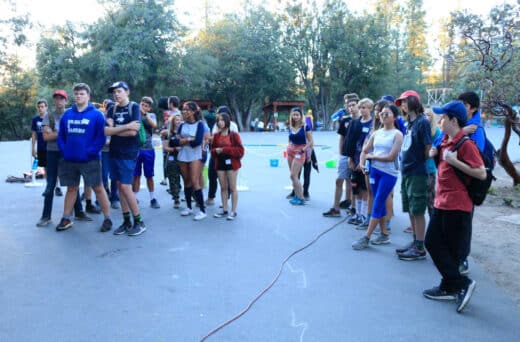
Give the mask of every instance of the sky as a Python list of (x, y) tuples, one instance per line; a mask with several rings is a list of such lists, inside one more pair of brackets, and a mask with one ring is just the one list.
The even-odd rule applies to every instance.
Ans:
[[(39, 33), (54, 25), (58, 25), (66, 19), (78, 24), (92, 22), (103, 16), (103, 7), (94, 0), (73, 1), (69, 0), (48, 0), (44, 1), (24, 0), (15, 0), (16, 5), (19, 12), (28, 12), (33, 22), (38, 23), (30, 37), (33, 45), (30, 49), (16, 52), (22, 56), (27, 66), (35, 66), (35, 43), (38, 39)], [(423, 0), (424, 8), (427, 14), (426, 20), (429, 27), (430, 41), (434, 41), (437, 33), (437, 23), (441, 17), (446, 17), (451, 11), (459, 9), (468, 9), (477, 14), (487, 14), (494, 5), (515, 1), (513, 0)], [(200, 29), (204, 22), (204, 3), (208, 1), (210, 5), (210, 17), (217, 17), (225, 13), (235, 12), (243, 6), (244, 0), (226, 0), (220, 1), (202, 0), (175, 0), (175, 8), (179, 21), (186, 26), (195, 30)], [(370, 8), (374, 0), (360, 1), (353, 1), (345, 0), (352, 11), (360, 11)], [(254, 3), (270, 3), (274, 9), (281, 0), (249, 0)], [(0, 0), (0, 14), (9, 12), (3, 10), (9, 0)]]

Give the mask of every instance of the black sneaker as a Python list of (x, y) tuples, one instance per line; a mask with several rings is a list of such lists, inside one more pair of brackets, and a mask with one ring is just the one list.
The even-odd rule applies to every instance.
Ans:
[(101, 209), (98, 207), (91, 204), (87, 204), (86, 207), (86, 212), (88, 213), (97, 214), (101, 213)]
[(56, 187), (55, 190), (55, 196), (62, 197), (60, 196), (64, 196), (63, 195), (62, 191), (60, 187)]
[(440, 288), (439, 286), (435, 286), (435, 287), (423, 291), (423, 294), (426, 298), (434, 300), (448, 300), (446, 301), (456, 300), (457, 294), (452, 292), (449, 292)]
[(348, 209), (350, 207), (351, 203), (352, 202), (348, 200), (344, 200), (339, 203), (339, 207), (342, 209)]
[(328, 217), (341, 217), (341, 215), (340, 211), (334, 208), (332, 208), (327, 211), (327, 212), (322, 213), (323, 216)]
[(140, 222), (135, 222), (132, 228), (127, 231), (127, 235), (130, 236), (137, 236), (145, 232), (147, 230), (143, 221), (138, 221)]
[(161, 207), (160, 206), (157, 200), (157, 198), (156, 200), (155, 198), (151, 200), (150, 204), (151, 208), (157, 209)]
[(456, 312), (461, 313), (465, 308), (469, 302), (476, 286), (476, 282), (474, 280), (468, 279), (468, 284), (458, 292), (456, 301), (457, 305), (457, 307)]
[(56, 227), (56, 231), (63, 231), (69, 229), (71, 226), (72, 228), (73, 223), (70, 219), (62, 218), (60, 222)]
[(91, 218), (85, 214), (86, 213), (82, 211), (76, 214), (75, 215), (75, 220), (80, 221), (92, 221), (92, 218)]
[(105, 218), (99, 230), (101, 232), (107, 232), (111, 230), (113, 225), (111, 219), (109, 218)]
[(467, 275), (469, 272), (469, 265), (467, 259), (465, 259), (459, 266), (459, 273), (462, 275)]
[(409, 249), (413, 247), (414, 247), (415, 244), (413, 240), (403, 247), (399, 248), (398, 248), (394, 251), (398, 254), (401, 254), (405, 252)]
[(132, 228), (132, 226), (131, 222), (123, 222), (118, 228), (114, 230), (113, 234), (116, 235), (122, 235), (128, 233), (126, 232)]
[(415, 246), (411, 248), (402, 253), (399, 253), (398, 256), (400, 260), (411, 261), (417, 260), (421, 260), (426, 258), (426, 252), (424, 249), (420, 249)]

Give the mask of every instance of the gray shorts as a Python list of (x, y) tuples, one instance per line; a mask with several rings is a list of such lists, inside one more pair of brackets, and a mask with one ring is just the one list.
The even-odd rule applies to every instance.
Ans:
[(343, 156), (341, 155), (338, 160), (338, 174), (337, 178), (340, 179), (350, 179), (352, 173), (352, 169), (351, 171), (348, 166), (348, 162), (349, 158), (347, 156)]
[(61, 159), (59, 163), (59, 167), (58, 172), (61, 185), (66, 186), (78, 186), (80, 183), (80, 176), (83, 177), (85, 186), (96, 186), (102, 184), (101, 164), (99, 160), (95, 160), (84, 163), (79, 163), (69, 162)]

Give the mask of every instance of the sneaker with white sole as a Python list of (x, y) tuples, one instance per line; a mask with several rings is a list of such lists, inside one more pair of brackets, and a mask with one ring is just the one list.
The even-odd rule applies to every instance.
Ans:
[(181, 211), (181, 216), (188, 216), (192, 214), (192, 209), (188, 208), (186, 208)]
[(213, 217), (218, 218), (220, 218), (228, 216), (228, 211), (224, 211), (223, 209), (220, 209), (219, 212), (215, 213), (213, 216)]
[(46, 218), (43, 217), (37, 222), (36, 226), (39, 227), (45, 227), (51, 224), (52, 222), (50, 218)]
[(468, 278), (468, 282), (458, 293), (456, 299), (457, 307), (456, 312), (460, 313), (464, 310), (468, 303), (474, 291), (476, 285), (475, 281)]
[(233, 220), (237, 217), (237, 213), (236, 212), (232, 212), (227, 216), (227, 220)]
[(369, 240), (365, 235), (351, 245), (354, 250), (360, 250), (365, 249), (369, 247)]
[(202, 220), (207, 217), (207, 214), (205, 212), (199, 211), (193, 218), (193, 220), (198, 221)]
[(371, 244), (375, 245), (388, 244), (392, 241), (390, 241), (389, 235), (382, 233), (375, 238), (371, 240)]

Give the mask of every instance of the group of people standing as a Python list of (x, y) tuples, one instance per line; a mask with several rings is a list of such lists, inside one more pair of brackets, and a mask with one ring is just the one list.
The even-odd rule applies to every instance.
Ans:
[[(347, 209), (348, 222), (361, 230), (366, 230), (365, 234), (352, 244), (353, 250), (361, 250), (373, 245), (390, 244), (390, 224), (393, 213), (393, 188), (401, 176), (401, 195), (403, 212), (408, 213), (413, 239), (409, 244), (395, 250), (399, 259), (408, 261), (424, 259), (428, 251), (442, 277), (440, 285), (424, 291), (422, 295), (432, 300), (455, 300), (457, 312), (462, 312), (468, 303), (475, 287), (475, 281), (469, 278), (467, 260), (470, 250), (474, 204), (469, 196), (467, 188), (470, 178), (486, 179), (486, 171), (479, 150), (483, 152), (485, 136), (480, 120), (480, 102), (477, 94), (473, 92), (461, 93), (457, 99), (442, 106), (425, 110), (416, 91), (408, 90), (396, 99), (386, 94), (375, 104), (369, 99), (359, 99), (356, 94), (345, 94), (345, 114), (339, 122), (339, 159), (333, 207), (322, 214), (327, 217), (341, 217), (340, 207)], [(470, 139), (455, 151), (454, 147), (467, 134)], [(347, 183), (345, 200), (341, 202), (344, 181)], [(465, 175), (463, 180), (455, 175), (459, 171)], [(425, 215), (427, 208), (430, 218), (427, 226)], [(431, 111), (441, 116), (437, 120)], [(378, 228), (380, 233), (371, 238)]]
[[(97, 197), (93, 213), (103, 213), (104, 218), (99, 230), (104, 233), (112, 230), (113, 223), (110, 214), (110, 209), (121, 209), (124, 222), (112, 231), (116, 235), (138, 236), (147, 230), (141, 215), (136, 195), (140, 187), (140, 178), (143, 172), (150, 195), (151, 208), (160, 208), (154, 193), (154, 171), (155, 153), (152, 141), (152, 135), (157, 126), (157, 116), (151, 112), (153, 101), (150, 97), (143, 97), (139, 104), (130, 100), (130, 90), (126, 82), (118, 81), (107, 88), (114, 100), (106, 100), (99, 110), (90, 100), (91, 88), (83, 82), (73, 86), (74, 105), (67, 109), (68, 96), (65, 90), (56, 90), (53, 95), (55, 108), (53, 112), (47, 112), (47, 102), (43, 100), (38, 101), (39, 116), (33, 122), (34, 133), (33, 155), (38, 158), (40, 166), (46, 167), (47, 184), (44, 193), (44, 208), (37, 226), (44, 227), (51, 224), (52, 203), (58, 179), (62, 185), (67, 187), (62, 218), (56, 228), (57, 232), (66, 230), (73, 226), (72, 211), (74, 207), (74, 221), (93, 221), (82, 209), (79, 189), (81, 176), (85, 187), (84, 197), (88, 197), (91, 188)], [(214, 161), (215, 168), (221, 187), (222, 209), (213, 216), (232, 220), (237, 217), (237, 202), (236, 183), (240, 160), (245, 155), (239, 133), (231, 130), (230, 109), (224, 106), (219, 108), (213, 133), (202, 118), (200, 110), (195, 102), (185, 102), (182, 108), (182, 114), (178, 111), (169, 117), (163, 131), (165, 163), (175, 208), (180, 208), (181, 175), (183, 181), (186, 206), (181, 212), (182, 216), (192, 215), (192, 197), (200, 210), (193, 216), (194, 220), (201, 220), (206, 217), (204, 197), (202, 191), (202, 169), (210, 153)], [(170, 97), (170, 109), (178, 109), (179, 101), (177, 97)], [(228, 196), (231, 196), (231, 207), (228, 211)], [(112, 184), (108, 185), (108, 177)], [(93, 205), (89, 199), (88, 204)]]

